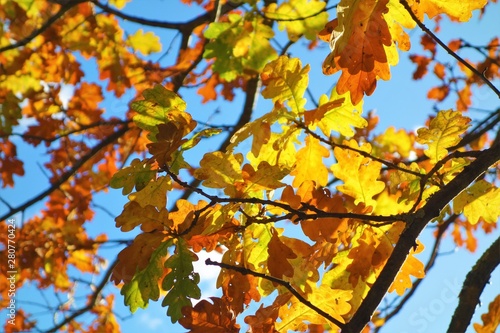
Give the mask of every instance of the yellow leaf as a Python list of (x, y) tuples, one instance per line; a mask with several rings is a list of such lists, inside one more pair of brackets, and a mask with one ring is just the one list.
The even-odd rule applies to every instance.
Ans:
[(273, 3), (264, 10), (267, 17), (277, 20), (279, 29), (282, 30), (286, 29), (288, 37), (291, 41), (296, 41), (303, 35), (310, 40), (316, 40), (316, 35), (324, 26), (327, 22), (328, 18), (328, 13), (322, 9), (326, 6), (326, 2), (315, 0), (291, 0), (281, 3), (279, 6)]
[(417, 142), (423, 144), (427, 144), (429, 148), (424, 151), (425, 155), (429, 157), (432, 164), (435, 164), (447, 155), (447, 149), (455, 145), (460, 142), (460, 135), (465, 132), (469, 126), (470, 118), (462, 116), (460, 112), (450, 110), (445, 111), (440, 111), (436, 118), (432, 119), (428, 128), (421, 128), (416, 132), (418, 133)]
[(337, 132), (346, 137), (352, 137), (355, 133), (352, 127), (359, 128), (363, 128), (367, 126), (367, 121), (361, 116), (363, 103), (362, 101), (355, 106), (352, 103), (349, 94), (339, 95), (334, 88), (329, 100), (325, 95), (321, 96), (318, 108), (314, 110), (305, 112), (305, 121), (309, 128), (314, 130), (317, 124), (324, 134), (329, 137), (332, 131)]
[(330, 156), (330, 151), (322, 145), (319, 140), (310, 135), (305, 138), (305, 147), (301, 148), (297, 153), (295, 167), (289, 175), (295, 176), (293, 183), (294, 188), (300, 186), (305, 180), (314, 180), (318, 186), (326, 186), (328, 179), (328, 171), (322, 159)]
[(500, 295), (497, 295), (495, 299), (489, 304), (488, 308), (488, 312), (482, 315), (481, 318), (484, 325), (476, 323), (472, 324), (477, 333), (491, 333), (496, 332), (496, 330), (500, 325)]
[(170, 178), (166, 177), (159, 177), (158, 179), (151, 181), (139, 191), (130, 194), (128, 197), (131, 201), (136, 201), (143, 207), (150, 205), (157, 207), (159, 209), (165, 208), (167, 199), (167, 192), (171, 190), (172, 186)]
[(453, 201), (455, 213), (463, 212), (471, 224), (476, 224), (481, 216), (486, 222), (494, 224), (496, 223), (500, 215), (500, 189), (495, 187), (491, 184), (484, 180), (480, 180), (472, 185), (457, 196)]
[(265, 87), (262, 92), (263, 97), (272, 99), (274, 103), (278, 103), (282, 104), (286, 101), (290, 107), (294, 115), (302, 113), (307, 100), (303, 96), (308, 84), (308, 80), (309, 64), (303, 68), (299, 59), (295, 58), (289, 58), (286, 56), (280, 56), (279, 58), (266, 65), (261, 73), (262, 83)]
[(140, 29), (134, 34), (128, 37), (128, 44), (135, 50), (139, 51), (144, 55), (148, 55), (152, 53), (161, 51), (162, 47), (159, 37), (152, 32), (144, 33), (143, 29)]
[(411, 275), (417, 278), (421, 278), (425, 277), (424, 265), (421, 261), (417, 259), (414, 255), (419, 253), (423, 251), (424, 246), (421, 242), (417, 240), (417, 245), (416, 249), (412, 249), (406, 260), (398, 273), (394, 281), (388, 290), (388, 292), (396, 291), (398, 295), (402, 296), (404, 294), (405, 290), (411, 288), (412, 282), (410, 276)]
[(122, 9), (130, 0), (109, 0), (109, 4), (114, 6), (118, 8), (118, 9)]
[[(288, 304), (280, 308), (279, 315), (281, 322), (275, 324), (277, 332), (286, 332), (290, 330), (295, 331), (305, 331), (307, 327), (306, 322), (316, 324), (329, 324), (335, 327), (334, 323), (329, 323), (326, 319), (304, 304), (293, 296), (290, 307)], [(343, 316), (351, 310), (351, 306), (348, 302), (352, 299), (352, 291), (336, 289), (333, 289), (324, 285), (322, 285), (307, 296), (307, 300), (314, 305), (328, 313), (333, 317), (343, 323), (345, 323)]]
[[(339, 191), (352, 197), (355, 199), (355, 204), (363, 203), (367, 206), (375, 207), (376, 203), (373, 196), (383, 191), (385, 186), (383, 182), (377, 180), (380, 174), (381, 168), (381, 163), (367, 158), (352, 150), (336, 147), (333, 152), (338, 163), (331, 166), (334, 176), (344, 181), (344, 185), (336, 186)], [(350, 147), (367, 152), (371, 152), (371, 146), (368, 144), (359, 147), (356, 141), (352, 140), (347, 143)]]
[(200, 168), (195, 171), (194, 175), (197, 179), (202, 180), (204, 186), (212, 188), (224, 188), (226, 193), (227, 194), (232, 193), (237, 182), (244, 182), (242, 175), (241, 166), (244, 157), (240, 154), (223, 153), (219, 151), (209, 153), (205, 154), (200, 163)]
[(401, 129), (397, 131), (392, 125), (386, 129), (384, 133), (377, 136), (377, 137), (373, 140), (383, 147), (384, 151), (391, 152), (396, 152), (403, 158), (408, 158), (413, 148), (413, 142), (412, 137), (405, 130)]
[(474, 10), (483, 8), (488, 1), (486, 0), (449, 0), (445, 1), (439, 0), (410, 0), (408, 2), (412, 10), (422, 22), (426, 13), (430, 19), (440, 14), (447, 14), (451, 19), (466, 22), (472, 17), (472, 13)]

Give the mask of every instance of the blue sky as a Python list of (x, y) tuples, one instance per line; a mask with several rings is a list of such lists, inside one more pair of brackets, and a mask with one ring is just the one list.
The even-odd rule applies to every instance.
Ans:
[[(498, 231), (491, 235), (480, 234), (477, 251), (472, 254), (463, 249), (456, 249), (450, 238), (446, 238), (441, 248), (442, 255), (417, 292), (398, 317), (390, 321), (381, 332), (445, 332), (456, 305), (456, 299), (466, 273), (484, 251), (498, 235)], [(422, 53), (419, 43), (420, 30), (412, 30), (412, 50), (407, 54), (400, 53), (400, 64), (392, 69), (392, 79), (387, 82), (379, 82), (375, 93), (364, 101), (364, 114), (373, 109), (381, 119), (376, 131), (381, 133), (388, 125), (398, 128), (415, 129), (423, 125), (427, 117), (433, 111), (433, 102), (426, 98), (427, 90), (438, 82), (429, 75), (419, 81), (412, 81), (411, 76), (415, 67), (408, 59), (408, 54)], [(144, 331), (151, 332), (186, 332), (180, 325), (171, 326), (169, 318), (165, 316), (166, 309), (161, 307), (161, 302), (153, 303), (145, 310), (140, 309), (132, 316), (123, 304), (123, 299), (111, 284), (104, 290), (116, 293), (116, 312), (123, 316), (122, 331), (128, 333)], [(41, 150), (20, 144), (19, 153), (26, 164), (27, 176), (23, 178), (16, 178), (17, 188), (2, 190), (2, 198), (7, 198), (11, 205), (16, 206), (38, 193), (39, 189), (50, 186), (38, 166), (48, 159)], [(478, 45), (486, 44), (498, 28), (500, 4), (491, 5), (479, 25), (477, 15), (469, 23), (463, 26), (452, 23), (444, 19), (438, 36), (445, 42), (459, 37)], [(183, 22), (202, 12), (195, 6), (187, 7), (170, 0), (152, 0), (144, 1), (134, 0), (122, 10), (128, 14), (160, 20)], [(126, 199), (119, 190), (112, 190), (107, 194), (99, 194), (96, 201), (110, 212), (112, 216), (98, 207), (95, 220), (87, 225), (89, 232), (94, 235), (105, 232), (113, 239), (133, 238), (134, 232), (124, 234), (114, 227), (113, 217), (120, 214)], [(304, 42), (300, 42), (290, 48), (291, 55), (302, 57), (302, 62), (311, 64), (310, 79), (311, 88), (317, 99), (322, 92), (328, 94), (337, 77), (324, 77), (321, 71), (321, 65), (329, 50), (326, 44), (310, 52), (303, 52)], [(193, 113), (195, 119), (215, 123), (226, 123), (231, 116), (230, 110), (241, 106), (242, 94), (237, 97), (234, 105), (218, 101), (200, 105), (201, 98), (192, 91), (181, 90), (181, 94), (188, 104), (188, 111)], [(205, 258), (201, 256), (196, 268), (201, 273), (203, 294), (209, 296), (215, 291), (213, 282), (219, 270), (203, 264)], [(478, 322), (479, 315), (487, 311), (487, 305), (500, 291), (500, 272), (496, 271), (482, 296), (483, 307), (478, 310), (473, 322)], [(131, 91), (119, 100), (107, 94), (107, 100), (100, 105), (107, 110), (108, 115), (119, 115), (127, 111), (129, 99), (134, 95)], [(498, 107), (498, 98), (486, 89), (482, 89), (473, 99), (475, 108), (492, 109)], [(41, 309), (29, 305), (27, 301), (41, 296), (35, 288), (29, 288), (18, 292), (18, 299), (22, 307), (37, 314)], [(168, 30), (146, 28), (162, 38), (164, 53), (176, 33)], [(99, 82), (95, 64), (87, 61), (84, 69), (87, 80)], [(422, 235), (423, 242), (429, 245), (420, 257), (424, 262), (429, 254), (432, 242), (431, 229), (427, 229)], [(269, 110), (271, 104), (260, 97), (256, 106), (256, 117)], [(122, 249), (118, 247), (101, 251), (102, 255), (113, 257)], [(174, 63), (175, 51), (162, 58), (163, 65)], [(26, 211), (27, 217), (36, 214), (43, 204), (37, 204)], [(133, 34), (141, 26), (124, 22), (125, 29)], [(441, 109), (454, 108), (454, 103), (446, 102), (440, 105)], [(473, 51), (460, 53), (467, 58), (478, 56)], [(443, 50), (438, 50), (440, 59), (450, 59)], [(49, 327), (52, 319), (49, 313), (44, 319)], [(151, 55), (151, 60), (157, 60), (163, 53)], [(196, 159), (200, 152), (192, 151), (192, 158)], [(469, 116), (474, 117), (482, 114), (471, 111)], [(217, 260), (215, 255), (209, 254), (210, 259)], [(65, 92), (71, 93), (70, 86)], [(218, 108), (221, 113), (213, 113)], [(0, 312), (2, 319), (5, 312)], [(0, 206), (3, 211), (6, 206)]]

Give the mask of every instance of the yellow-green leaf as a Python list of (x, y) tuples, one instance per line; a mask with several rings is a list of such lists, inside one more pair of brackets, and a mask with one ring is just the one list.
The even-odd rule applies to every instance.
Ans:
[(479, 220), (479, 218), (483, 218), (484, 221), (490, 223), (496, 223), (500, 215), (500, 189), (496, 187), (484, 180), (480, 180), (459, 194), (453, 201), (455, 213), (463, 212), (471, 224), (476, 224)]
[(128, 37), (128, 44), (135, 50), (139, 51), (144, 55), (148, 55), (155, 52), (160, 52), (162, 48), (161, 42), (159, 37), (152, 32), (148, 32), (144, 33), (143, 29), (139, 29), (136, 33)]
[(303, 112), (306, 100), (303, 96), (308, 84), (308, 80), (309, 64), (303, 68), (299, 59), (295, 58), (290, 58), (286, 56), (280, 56), (279, 58), (271, 62), (265, 66), (261, 74), (262, 82), (265, 87), (261, 94), (266, 98), (272, 99), (274, 103), (282, 103), (287, 102), (295, 116)]
[(430, 123), (429, 128), (421, 128), (416, 132), (418, 133), (417, 142), (428, 145), (428, 149), (423, 152), (430, 158), (431, 163), (435, 164), (448, 154), (447, 149), (455, 145), (460, 142), (460, 135), (465, 132), (469, 126), (470, 118), (462, 116), (461, 112), (450, 110), (446, 111), (440, 111), (437, 116)]
[(335, 89), (333, 89), (329, 101), (326, 95), (322, 95), (319, 102), (319, 106), (317, 109), (310, 111), (306, 111), (305, 115), (306, 125), (308, 125), (310, 129), (314, 130), (317, 124), (325, 135), (329, 137), (332, 131), (337, 132), (346, 137), (352, 137), (355, 133), (352, 127), (359, 128), (363, 128), (367, 126), (367, 121), (361, 116), (362, 112), (363, 101), (354, 106), (351, 101), (349, 92), (339, 96)]
[[(334, 176), (342, 180), (345, 183), (336, 187), (339, 191), (352, 197), (355, 199), (355, 204), (363, 203), (367, 206), (375, 207), (376, 202), (372, 197), (384, 190), (385, 184), (377, 179), (379, 177), (381, 169), (381, 163), (370, 159), (353, 150), (336, 147), (334, 153), (337, 163), (331, 166)], [(371, 151), (371, 147), (368, 143), (358, 147), (356, 141), (352, 140), (347, 143), (352, 148), (364, 151), (368, 153)]]
[(330, 156), (330, 151), (321, 144), (319, 140), (310, 135), (305, 138), (305, 147), (301, 148), (297, 153), (295, 167), (289, 175), (295, 176), (293, 183), (293, 186), (297, 187), (307, 180), (312, 180), (319, 186), (325, 186), (328, 180), (328, 170), (325, 165), (323, 159)]

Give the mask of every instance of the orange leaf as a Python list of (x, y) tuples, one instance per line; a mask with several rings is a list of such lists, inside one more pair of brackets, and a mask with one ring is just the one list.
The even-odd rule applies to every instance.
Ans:
[(489, 304), (488, 308), (488, 312), (482, 315), (481, 318), (483, 322), (483, 325), (476, 323), (472, 324), (477, 333), (491, 333), (496, 332), (496, 330), (500, 325), (500, 295), (497, 295), (495, 299)]
[(293, 259), (297, 258), (297, 256), (290, 247), (289, 247), (280, 240), (277, 234), (277, 232), (274, 228), (271, 229), (272, 237), (268, 245), (268, 250), (269, 257), (267, 261), (269, 272), (272, 276), (280, 278), (284, 276), (293, 277), (294, 270), (288, 259)]
[(229, 307), (225, 298), (209, 297), (213, 304), (205, 300), (200, 301), (193, 307), (195, 308), (183, 307), (182, 312), (184, 317), (179, 319), (179, 323), (186, 329), (190, 329), (189, 333), (226, 333), (239, 332), (240, 326), (236, 323), (236, 319), (233, 312)]
[(410, 275), (420, 279), (425, 277), (424, 267), (423, 263), (413, 255), (423, 252), (424, 246), (418, 239), (416, 248), (413, 248), (407, 258), (397, 275), (394, 281), (388, 290), (388, 292), (396, 291), (398, 295), (402, 296), (404, 294), (405, 290), (411, 288), (412, 282)]

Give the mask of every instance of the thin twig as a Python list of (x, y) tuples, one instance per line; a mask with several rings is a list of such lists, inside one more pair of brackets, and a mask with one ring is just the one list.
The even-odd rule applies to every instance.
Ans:
[(411, 8), (406, 0), (400, 0), (400, 2), (408, 12), (412, 18), (420, 28), (422, 30), (427, 34), (452, 56), (454, 58), (461, 63), (471, 71), (478, 77), (487, 85), (488, 85), (493, 92), (500, 98), (500, 91), (494, 86), (492, 82), (481, 73), (473, 66), (461, 57), (455, 52), (453, 51), (443, 42), (430, 30), (420, 21)]

